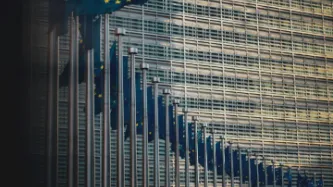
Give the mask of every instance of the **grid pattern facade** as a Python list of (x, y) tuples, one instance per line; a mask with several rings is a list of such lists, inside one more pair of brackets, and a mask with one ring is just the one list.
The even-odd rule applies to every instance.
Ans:
[[(116, 27), (122, 27), (128, 31), (124, 39), (124, 55), (128, 46), (138, 47), (137, 63), (145, 62), (150, 64), (148, 75), (149, 81), (154, 76), (161, 77), (161, 87), (171, 87), (173, 98), (181, 99), (180, 107), (188, 106), (189, 116), (198, 115), (201, 122), (210, 123), (209, 128), (217, 130), (216, 138), (223, 134), (227, 139), (268, 159), (274, 159), (278, 162), (282, 162), (293, 169), (293, 186), (296, 186), (297, 168), (308, 171), (309, 177), (315, 172), (317, 176), (324, 175), (325, 186), (333, 186), (333, 57), (333, 1), (329, 0), (231, 0), (150, 0), (143, 6), (128, 6), (110, 16), (110, 41), (116, 40), (113, 34)], [(33, 123), (31, 141), (32, 145), (31, 152), (36, 160), (36, 165), (41, 165), (40, 174), (43, 174), (44, 129), (46, 108), (43, 104), (46, 95), (47, 29), (47, 3), (35, 0), (31, 10), (36, 30), (32, 31), (33, 53), (31, 57), (37, 70), (32, 80), (42, 92), (30, 93), (39, 98), (34, 102), (36, 109), (40, 109), (40, 115), (32, 118)], [(59, 187), (66, 186), (67, 165), (66, 161), (67, 147), (67, 88), (59, 89), (58, 162), (57, 174)], [(84, 187), (85, 115), (83, 109), (85, 105), (85, 83), (80, 85), (79, 106), (79, 185)], [(101, 161), (102, 133), (101, 126), (102, 116), (95, 116), (95, 170), (96, 187), (101, 186)], [(116, 132), (111, 130), (111, 173), (110, 178), (112, 186), (116, 186)], [(67, 35), (60, 38), (60, 62), (59, 69), (61, 73), (69, 58), (69, 39)], [(125, 141), (125, 183), (129, 185), (129, 140)], [(138, 135), (138, 182), (141, 186), (142, 152), (141, 139)], [(160, 141), (161, 184), (164, 185), (164, 142)], [(151, 184), (153, 184), (153, 144), (149, 143), (149, 169)], [(174, 156), (171, 152), (171, 184), (174, 185)], [(185, 184), (184, 162), (181, 158), (181, 184)], [(101, 57), (104, 57), (103, 29), (101, 29)], [(194, 167), (190, 166), (191, 186), (194, 186)], [(203, 186), (204, 179), (203, 168), (200, 166), (200, 181)], [(209, 185), (213, 185), (213, 173), (209, 171)], [(35, 180), (36, 186), (43, 184), (42, 178)], [(218, 175), (218, 185), (221, 185), (222, 177)], [(240, 181), (236, 179), (235, 185)]]
[[(296, 186), (297, 169), (306, 170), (310, 177), (316, 172), (316, 177), (324, 176), (325, 186), (333, 186), (333, 172), (332, 168), (333, 148), (332, 124), (333, 120), (333, 6), (332, 1), (297, 1), (249, 0), (245, 1), (205, 0), (151, 0), (142, 7), (130, 6), (110, 15), (111, 40), (115, 39), (112, 34), (115, 27), (127, 28), (127, 35), (124, 39), (125, 45), (124, 52), (128, 46), (135, 46), (140, 50), (136, 61), (150, 63), (149, 77), (160, 76), (163, 86), (171, 86), (173, 98), (181, 99), (180, 107), (189, 107), (189, 116), (199, 115), (202, 122), (210, 123), (209, 128), (217, 130), (216, 138), (223, 134), (231, 141), (240, 145), (242, 149), (250, 149), (269, 160), (274, 159), (293, 169), (293, 186)], [(213, 173), (209, 172), (209, 184), (213, 185)], [(184, 185), (184, 167), (181, 167), (181, 180)], [(194, 168), (191, 168), (191, 182), (194, 182)], [(200, 181), (204, 184), (203, 170), (200, 174)], [(218, 176), (219, 183), (223, 182), (220, 175)]]

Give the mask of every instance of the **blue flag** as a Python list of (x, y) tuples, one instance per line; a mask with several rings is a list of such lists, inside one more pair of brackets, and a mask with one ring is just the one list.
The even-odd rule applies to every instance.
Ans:
[(190, 154), (189, 155), (190, 159), (190, 163), (191, 165), (195, 165), (195, 139), (194, 128), (193, 130), (194, 126), (192, 123), (189, 123), (188, 128), (189, 135), (188, 139), (189, 143), (189, 150)]
[(127, 5), (133, 4), (138, 5), (142, 5), (149, 0), (103, 0), (105, 1), (99, 0), (70, 0), (66, 1), (60, 0), (49, 0), (50, 6), (49, 18), (49, 22), (51, 26), (50, 29), (57, 28), (58, 34), (57, 32), (57, 36), (66, 34), (68, 32), (67, 28), (68, 18), (71, 12), (73, 12), (75, 16), (81, 16), (86, 15), (93, 16), (102, 14), (111, 13), (120, 9)]
[(154, 140), (155, 133), (154, 128), (154, 118), (155, 120), (154, 111), (154, 104), (153, 91), (151, 86), (147, 88), (147, 107), (148, 115), (148, 142), (150, 142)]
[(260, 185), (265, 184), (265, 172), (263, 163), (262, 162), (258, 165), (259, 179), (259, 183)]
[(255, 185), (257, 177), (256, 166), (255, 159), (250, 159), (250, 166), (251, 174), (251, 178), (249, 183), (252, 185)]
[(222, 155), (221, 142), (218, 142), (215, 144), (216, 148), (216, 157), (217, 173), (218, 175), (222, 175), (223, 173), (223, 165), (222, 158), (223, 160)]
[(207, 139), (206, 137), (207, 145), (206, 149), (207, 153), (207, 160), (208, 170), (209, 170), (213, 171), (214, 169), (213, 151), (212, 146), (212, 138), (210, 135)]
[(281, 185), (283, 181), (282, 180), (282, 175), (283, 175), (282, 171), (282, 167), (277, 167), (279, 168), (275, 168), (276, 183), (276, 185)]
[(185, 157), (186, 147), (185, 134), (184, 117), (183, 115), (179, 115), (177, 118), (179, 126), (179, 145), (180, 147), (178, 148), (180, 152), (180, 157), (184, 159)]
[(243, 174), (243, 183), (245, 183), (245, 181), (249, 181), (249, 174), (248, 163), (248, 159), (246, 155), (244, 154), (242, 154), (241, 157), (242, 166)]
[(143, 95), (141, 87), (141, 74), (137, 72), (135, 75), (136, 76), (135, 81), (136, 79), (136, 117), (137, 125), (136, 123), (137, 129), (137, 134), (143, 134), (143, 112), (142, 108), (143, 104), (142, 97)]
[(234, 176), (236, 177), (240, 175), (240, 170), (239, 166), (240, 168), (239, 161), (239, 156), (240, 152), (239, 154), (238, 150), (233, 150), (233, 164)]
[(160, 96), (158, 98), (158, 102), (159, 112), (158, 110), (159, 116), (159, 138), (163, 140), (165, 140), (165, 127), (166, 129), (165, 124), (165, 105), (163, 103), (163, 98), (164, 97)]
[(273, 170), (273, 166), (271, 165), (267, 167), (266, 166), (267, 177), (267, 181), (268, 185), (273, 185), (274, 175)]
[(230, 151), (230, 146), (229, 146), (224, 149), (225, 155), (225, 170), (228, 175), (231, 176), (231, 158), (230, 153), (231, 149)]
[(176, 127), (175, 129), (175, 120), (176, 118), (174, 116), (173, 109), (173, 105), (170, 105), (169, 108), (169, 128), (170, 134), (169, 132), (170, 137), (171, 149), (174, 153), (176, 149), (175, 143), (176, 139), (175, 133), (176, 135), (175, 131)]
[(204, 145), (203, 134), (201, 130), (198, 130), (198, 134), (197, 132), (198, 138), (198, 160), (200, 165), (204, 167), (204, 151), (205, 153)]

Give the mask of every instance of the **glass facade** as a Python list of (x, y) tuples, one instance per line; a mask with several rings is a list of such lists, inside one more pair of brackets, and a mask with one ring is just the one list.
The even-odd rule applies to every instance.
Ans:
[[(293, 186), (296, 186), (298, 168), (308, 172), (308, 176), (317, 175), (317, 179), (323, 174), (325, 186), (333, 186), (333, 22), (333, 1), (329, 0), (203, 0), (150, 0), (143, 6), (129, 6), (110, 15), (110, 41), (115, 40), (114, 29), (120, 27), (127, 29), (127, 34), (124, 38), (124, 54), (127, 54), (127, 47), (138, 47), (137, 63), (149, 62), (148, 83), (154, 75), (161, 78), (161, 86), (172, 88), (172, 98), (180, 99), (180, 108), (187, 106), (189, 110), (189, 121), (193, 115), (198, 115), (201, 121), (209, 124), (208, 128), (217, 130), (217, 142), (222, 134), (230, 141), (240, 145), (243, 150), (250, 149), (257, 154), (284, 164), (286, 170), (288, 166), (292, 167), (293, 179)], [(67, 121), (67, 88), (60, 88), (59, 93), (58, 180), (59, 187), (66, 187)], [(84, 186), (85, 113), (83, 111), (85, 104), (85, 83), (80, 85), (79, 166), (79, 185)], [(95, 116), (95, 159), (96, 169), (95, 173), (96, 187), (101, 186), (101, 159), (102, 149), (101, 126), (102, 116)], [(111, 131), (111, 185), (116, 186), (116, 131)], [(59, 68), (60, 74), (68, 60), (69, 50), (68, 36), (60, 37), (60, 64)], [(129, 155), (129, 140), (125, 141), (125, 184), (129, 185), (130, 180)], [(142, 151), (141, 136), (138, 136), (138, 183), (141, 187)], [(160, 142), (161, 185), (164, 185), (164, 141)], [(151, 185), (153, 185), (153, 143), (149, 143), (149, 169)], [(181, 186), (185, 185), (185, 160), (180, 159)], [(174, 185), (174, 154), (171, 152), (171, 184)], [(101, 29), (101, 57), (104, 57), (103, 29)], [(194, 186), (194, 166), (190, 166), (191, 186)], [(200, 183), (204, 184), (204, 169), (200, 167)], [(213, 185), (213, 173), (209, 171), (209, 185)], [(222, 182), (222, 176), (217, 175), (219, 187)], [(42, 128), (31, 130), (36, 133)], [(238, 187), (239, 181), (237, 177), (235, 183)]]

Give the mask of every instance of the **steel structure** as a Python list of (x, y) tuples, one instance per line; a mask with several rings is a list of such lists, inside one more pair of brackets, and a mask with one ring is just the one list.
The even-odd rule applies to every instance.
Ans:
[[(199, 123), (208, 123), (208, 129), (214, 129), (216, 141), (220, 141), (221, 135), (240, 146), (241, 150), (250, 149), (255, 154), (268, 160), (274, 159), (277, 164), (281, 162), (292, 168), (294, 185), (297, 178), (297, 168), (324, 176), (325, 186), (333, 186), (333, 27), (333, 1), (329, 0), (193, 0), (150, 0), (143, 6), (130, 6), (110, 15), (109, 41), (117, 40), (114, 34), (115, 27), (125, 28), (127, 32), (123, 39), (123, 50), (133, 47), (139, 49), (136, 56), (137, 72), (141, 63), (148, 63), (150, 68), (147, 72), (148, 86), (153, 77), (160, 77), (159, 89), (172, 88), (171, 98), (180, 100), (179, 108), (187, 108), (188, 121), (192, 123), (192, 116), (199, 116)], [(68, 87), (60, 88), (58, 95), (57, 153), (56, 181), (59, 187), (67, 186), (67, 139)], [(31, 55), (32, 66), (36, 67), (47, 61), (47, 36), (47, 19), (41, 12), (48, 9), (46, 4), (35, 1), (31, 8), (32, 24), (38, 25), (37, 31), (32, 30), (32, 50), (37, 51)], [(78, 184), (82, 187), (85, 183), (85, 140), (86, 134), (85, 125), (86, 121), (84, 112), (86, 83), (81, 83), (78, 89), (79, 120), (77, 129), (78, 151)], [(94, 177), (95, 187), (103, 185), (101, 180), (103, 136), (103, 116), (99, 114), (95, 117), (94, 138), (95, 142)], [(44, 131), (45, 115), (31, 117), (33, 121), (31, 142), (34, 146), (29, 149), (36, 159), (42, 156), (44, 136), (36, 133)], [(110, 131), (110, 176), (111, 186), (116, 186), (117, 174), (116, 164), (117, 136), (116, 131)], [(59, 37), (59, 75), (69, 59), (69, 35)], [(127, 139), (124, 143), (124, 177), (126, 186), (130, 185), (130, 143)], [(142, 135), (137, 135), (137, 184), (142, 184)], [(154, 184), (154, 142), (148, 144), (149, 168), (149, 184)], [(164, 185), (164, 174), (165, 145), (164, 141), (160, 141), (160, 184)], [(40, 114), (45, 113), (42, 102), (47, 92), (36, 93), (32, 90), (31, 95), (40, 95), (40, 99), (32, 100), (34, 110), (40, 110)], [(175, 185), (174, 168), (174, 153), (170, 151), (170, 184)], [(185, 185), (185, 160), (180, 159), (180, 185)], [(195, 168), (191, 165), (189, 169), (190, 185), (195, 186)], [(35, 77), (42, 77), (36, 85), (41, 90), (46, 84), (47, 76), (42, 74)], [(208, 185), (213, 186), (214, 172), (208, 171)], [(200, 165), (200, 186), (204, 186), (204, 170)], [(101, 38), (101, 60), (104, 56), (104, 42)], [(217, 175), (217, 185), (222, 186), (222, 175)], [(101, 18), (101, 36), (104, 35), (104, 19)], [(46, 71), (46, 65), (38, 67), (38, 73)], [(226, 187), (231, 185), (231, 180), (227, 177)], [(44, 58), (39, 59), (35, 57), (45, 53)], [(235, 178), (235, 186), (239, 186), (239, 179)], [(37, 82), (37, 78), (31, 77), (31, 82)]]

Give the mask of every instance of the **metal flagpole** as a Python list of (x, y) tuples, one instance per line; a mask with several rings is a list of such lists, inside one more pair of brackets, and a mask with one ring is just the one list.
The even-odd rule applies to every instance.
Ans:
[(259, 155), (255, 154), (256, 162), (256, 186), (259, 187), (260, 186), (259, 183), (259, 170), (258, 165), (259, 163), (258, 156)]
[(51, 187), (56, 186), (56, 178), (57, 172), (56, 168), (57, 164), (57, 148), (58, 114), (58, 91), (59, 83), (58, 79), (59, 47), (59, 39), (56, 29), (53, 29), (49, 34), (49, 39), (48, 72), (48, 111), (46, 135), (47, 139), (45, 140), (47, 141), (46, 145), (47, 151), (46, 155), (47, 155), (46, 179), (47, 187)]
[(109, 135), (110, 117), (110, 74), (109, 53), (109, 15), (105, 13), (104, 18), (104, 83), (103, 104), (103, 143), (102, 170), (102, 187), (108, 187), (109, 185), (108, 173), (109, 159), (109, 139), (110, 133)]
[(284, 181), (283, 168), (283, 163), (280, 163), (281, 171), (281, 187), (284, 187)]
[(249, 177), (248, 183), (249, 185), (247, 186), (252, 186), (252, 182), (251, 169), (250, 156), (251, 158), (251, 151), (249, 150), (247, 150), (248, 164), (248, 175), (249, 173), (248, 177)]
[(169, 171), (170, 169), (169, 158), (170, 154), (169, 153), (170, 149), (169, 126), (169, 96), (171, 93), (172, 92), (168, 89), (164, 89), (163, 92), (163, 93), (165, 96), (165, 133), (165, 170), (165, 187), (170, 187), (170, 175)]
[(195, 187), (199, 187), (199, 170), (198, 153), (198, 130), (197, 132), (198, 128), (198, 116), (193, 116), (192, 118), (195, 124)]
[(176, 142), (176, 146), (175, 163), (175, 176), (176, 174), (175, 179), (176, 187), (179, 187), (180, 185), (179, 176), (180, 178), (179, 161), (179, 154), (180, 156), (179, 147), (179, 131), (178, 114), (178, 106), (180, 102), (178, 99), (176, 99), (173, 101), (174, 107), (175, 124)]
[[(123, 153), (124, 145), (124, 137), (123, 139), (124, 133), (124, 94), (123, 89), (124, 91), (123, 84), (123, 47), (122, 36), (126, 35), (126, 30), (122, 28), (116, 28), (115, 33), (118, 38), (118, 70), (117, 68), (118, 74), (118, 81), (117, 92), (118, 90), (117, 98), (118, 102), (117, 103), (117, 138), (118, 142), (117, 151), (117, 176), (118, 174), (117, 182), (117, 186), (119, 187), (123, 187), (124, 185), (124, 157)], [(106, 50), (110, 51), (109, 50), (109, 45), (107, 45)], [(108, 106), (108, 111), (110, 111), (110, 106)], [(109, 20), (105, 23), (109, 24)], [(109, 74), (110, 76), (110, 70), (108, 70)], [(107, 97), (110, 98), (108, 93)], [(107, 52), (108, 56), (110, 55)], [(107, 62), (109, 63), (109, 59)], [(107, 43), (109, 42), (108, 40)], [(109, 65), (107, 66), (110, 67)]]
[(205, 165), (204, 172), (204, 186), (207, 187), (208, 187), (208, 166), (207, 151), (207, 143), (206, 138), (207, 124), (205, 123), (204, 122), (203, 127), (204, 147), (204, 167)]
[(86, 161), (86, 166), (85, 179), (86, 187), (94, 187), (94, 169), (95, 171), (94, 164), (94, 60), (93, 56), (94, 54), (94, 50), (92, 49), (87, 51), (86, 64), (86, 109), (87, 107), (86, 114)]
[(147, 71), (149, 68), (149, 64), (143, 63), (142, 62), (141, 67), (143, 78), (143, 102), (143, 146), (143, 178), (142, 183), (143, 181), (143, 187), (148, 187), (149, 185), (148, 166), (149, 168), (148, 161), (148, 120), (147, 101)]
[(155, 171), (154, 175), (155, 187), (159, 187), (160, 186), (159, 169), (159, 123), (158, 125), (159, 120), (158, 111), (159, 111), (158, 100), (158, 83), (160, 82), (160, 78), (158, 77), (154, 77), (152, 81), (154, 84), (154, 103), (155, 127), (155, 138), (154, 142), (155, 148), (154, 147), (155, 159)]
[(243, 179), (243, 172), (242, 168), (243, 170), (242, 165), (242, 158), (240, 145), (238, 143), (238, 148), (239, 156), (238, 154), (239, 158), (239, 165), (240, 179), (239, 187), (242, 187)]
[(216, 145), (215, 138), (216, 130), (212, 130), (212, 134), (213, 142), (212, 140), (213, 146), (213, 155), (214, 171), (214, 176), (213, 183), (214, 185), (212, 186), (217, 187), (217, 167), (216, 162), (217, 164), (216, 157), (216, 148), (215, 143)]
[(136, 174), (137, 166), (136, 143), (137, 145), (136, 136), (136, 98), (135, 71), (135, 54), (139, 53), (137, 48), (130, 48), (129, 47), (128, 52), (131, 58), (131, 112), (130, 116), (131, 116), (130, 122), (131, 124), (130, 129), (131, 127), (130, 135), (131, 145), (131, 187), (136, 187), (137, 185), (137, 178)]
[(186, 152), (185, 157), (185, 183), (186, 183), (185, 187), (189, 187), (189, 181), (190, 183), (189, 178), (189, 138), (188, 121), (188, 110), (186, 106), (183, 110), (184, 114), (185, 126), (185, 138), (186, 142), (185, 147)]
[[(74, 17), (72, 12), (70, 19), (70, 58), (69, 87), (69, 91), (68, 93), (69, 103), (68, 113), (69, 111), (68, 124), (68, 172), (68, 187), (77, 186), (77, 161), (76, 157), (77, 155), (76, 151), (78, 146), (76, 146), (77, 140), (77, 129), (78, 115), (77, 111), (78, 103), (77, 97), (78, 89), (78, 63), (77, 54), (78, 50), (77, 43), (78, 42), (77, 37), (77, 31), (75, 27)], [(76, 17), (77, 25), (78, 30), (78, 17)]]
[(229, 141), (230, 146), (229, 147), (230, 156), (231, 160), (231, 187), (234, 187), (234, 171), (233, 156), (233, 147), (232, 149), (233, 143)]
[(226, 176), (225, 163), (226, 165), (225, 158), (225, 150), (224, 152), (225, 146), (225, 138), (223, 134), (221, 138), (222, 152), (222, 164), (223, 168), (222, 179), (222, 187), (226, 187)]
[(272, 160), (273, 172), (273, 187), (276, 187), (276, 181), (275, 168), (275, 160)]

